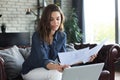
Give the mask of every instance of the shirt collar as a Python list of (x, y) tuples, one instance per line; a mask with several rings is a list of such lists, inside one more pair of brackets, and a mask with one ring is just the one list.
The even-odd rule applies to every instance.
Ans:
[(55, 32), (54, 36), (54, 40), (57, 40), (58, 31), (56, 32)]
[[(57, 37), (59, 33), (57, 30), (54, 35), (53, 34), (54, 38), (53, 43), (55, 40), (56, 42), (58, 38)], [(48, 43), (44, 42), (44, 46), (47, 47)]]

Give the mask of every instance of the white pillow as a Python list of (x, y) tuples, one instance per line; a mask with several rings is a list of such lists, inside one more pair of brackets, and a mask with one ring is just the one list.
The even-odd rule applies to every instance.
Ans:
[(24, 59), (21, 54), (20, 55), (19, 48), (15, 45), (12, 47), (7, 49), (1, 50), (0, 51), (0, 56), (2, 56), (5, 62), (5, 69), (8, 79), (12, 80), (12, 79), (17, 77), (19, 75), (22, 68), (22, 65), (24, 61)]
[(71, 44), (66, 44), (66, 49), (67, 53), (69, 51), (77, 50), (74, 48), (74, 44), (70, 43)]
[(31, 47), (26, 47), (28, 48), (19, 48), (20, 53), (21, 53), (24, 58), (24, 59), (28, 59), (26, 58), (30, 55), (31, 49)]

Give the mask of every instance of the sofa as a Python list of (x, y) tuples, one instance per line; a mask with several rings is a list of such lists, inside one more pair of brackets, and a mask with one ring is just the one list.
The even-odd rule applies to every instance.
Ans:
[[(104, 45), (100, 50), (98, 53), (97, 57), (93, 62), (89, 63), (86, 64), (92, 64), (104, 62), (105, 64), (102, 72), (101, 73), (100, 78), (99, 76), (99, 80), (115, 80), (115, 63), (119, 61), (120, 57), (120, 46), (116, 44), (107, 44), (109, 45)], [(93, 47), (97, 45), (98, 44), (78, 44), (74, 46), (76, 50), (77, 49), (81, 49), (87, 47), (93, 48)]]
[[(23, 80), (21, 76), (20, 77), (20, 73), (22, 66), (22, 64), (27, 57), (28, 57), (30, 53), (31, 47), (21, 46), (23, 47), (19, 46), (13, 45), (15, 46), (4, 48), (2, 47), (0, 51), (0, 80)], [(104, 62), (105, 64), (103, 69), (99, 78), (99, 80), (116, 80), (114, 79), (115, 75), (115, 62), (117, 62), (119, 60), (120, 56), (120, 49), (119, 45), (115, 44), (110, 44), (108, 45), (104, 45), (100, 50), (98, 53), (97, 58), (92, 62), (91, 62), (84, 64), (78, 64), (82, 66), (82, 65), (86, 65), (98, 63)], [(67, 51), (75, 50), (84, 48), (88, 47), (92, 48), (98, 44), (73, 44), (71, 45), (67, 45)], [(77, 66), (79, 65), (75, 65), (73, 66)]]

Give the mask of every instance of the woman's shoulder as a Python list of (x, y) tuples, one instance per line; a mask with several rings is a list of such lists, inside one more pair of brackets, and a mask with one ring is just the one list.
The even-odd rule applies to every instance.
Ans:
[(38, 32), (34, 32), (32, 36), (32, 39), (41, 39)]
[(32, 34), (33, 37), (38, 36), (39, 36), (39, 33), (37, 32), (33, 32), (33, 36)]
[(66, 37), (66, 33), (63, 31), (59, 31), (57, 32), (58, 36), (62, 37)]
[(34, 32), (32, 36), (32, 42), (37, 42), (41, 44), (43, 44), (44, 41), (43, 41), (39, 35), (39, 33), (38, 32)]
[(39, 33), (36, 31), (32, 33), (34, 34), (32, 35), (37, 35)]
[(60, 41), (66, 40), (66, 33), (64, 32), (58, 31), (55, 36), (55, 40), (56, 38), (59, 42)]

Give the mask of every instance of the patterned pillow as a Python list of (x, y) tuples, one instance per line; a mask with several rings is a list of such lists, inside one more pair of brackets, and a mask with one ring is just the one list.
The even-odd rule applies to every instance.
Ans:
[(13, 47), (7, 49), (1, 50), (0, 51), (0, 56), (2, 56), (5, 62), (5, 69), (8, 79), (11, 80), (19, 75), (22, 68), (22, 64), (24, 61), (24, 59), (22, 55), (20, 54), (19, 49), (15, 44)]
[(31, 47), (26, 47), (28, 48), (19, 48), (20, 53), (21, 53), (24, 58), (24, 59), (28, 59), (26, 58), (30, 55), (31, 49)]

